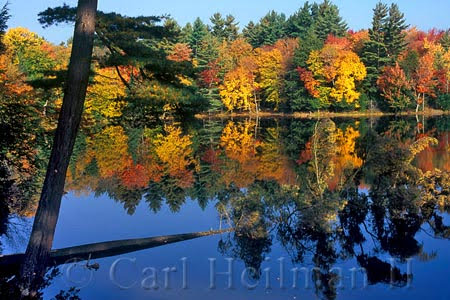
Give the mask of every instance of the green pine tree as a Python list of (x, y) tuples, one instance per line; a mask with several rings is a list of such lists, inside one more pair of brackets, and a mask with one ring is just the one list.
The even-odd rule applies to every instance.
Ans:
[(197, 49), (197, 57), (198, 65), (197, 70), (202, 71), (207, 67), (208, 63), (215, 61), (218, 58), (220, 42), (219, 38), (215, 36), (211, 33), (208, 33), (203, 39)]
[(299, 42), (299, 46), (296, 51), (294, 58), (295, 65), (300, 67), (307, 68), (307, 61), (312, 50), (320, 50), (323, 46), (323, 42), (316, 34), (314, 29), (310, 28), (300, 40)]
[(328, 0), (324, 0), (318, 7), (317, 17), (315, 19), (315, 30), (316, 34), (321, 40), (325, 40), (330, 33), (336, 36), (340, 37), (345, 35), (348, 29), (346, 22), (342, 20), (342, 18), (339, 14), (339, 10), (337, 6), (333, 4)]
[(369, 30), (369, 40), (365, 43), (362, 55), (362, 60), (366, 67), (367, 75), (364, 84), (366, 92), (372, 97), (376, 95), (377, 91), (377, 87), (376, 82), (383, 67), (388, 63), (387, 50), (385, 43), (385, 31), (388, 18), (388, 8), (386, 4), (379, 2), (373, 10), (372, 26)]
[(311, 10), (311, 5), (307, 0), (302, 8), (301, 8), (295, 13), (287, 20), (286, 28), (286, 32), (287, 36), (292, 37), (301, 37), (305, 36), (307, 32), (313, 25), (314, 21)]
[(259, 47), (262, 43), (261, 39), (260, 41), (261, 36), (260, 32), (261, 28), (260, 28), (259, 24), (256, 24), (252, 21), (250, 21), (247, 26), (243, 29), (243, 33), (242, 31), (244, 37), (254, 48)]
[(393, 3), (389, 9), (389, 16), (386, 24), (385, 33), (385, 37), (384, 41), (386, 46), (387, 56), (391, 64), (394, 64), (397, 59), (399, 55), (405, 48), (407, 44), (405, 40), (406, 33), (403, 31), (408, 28), (408, 26), (405, 21), (404, 14), (399, 11), (398, 5)]
[(189, 21), (182, 29), (181, 32), (180, 41), (183, 43), (190, 44), (190, 38), (192, 34), (193, 30), (192, 25)]
[(314, 28), (311, 27), (299, 41), (299, 46), (296, 50), (294, 58), (293, 68), (287, 72), (285, 78), (284, 91), (284, 97), (289, 100), (288, 106), (295, 111), (314, 111), (320, 108), (317, 101), (310, 96), (304, 87), (302, 82), (300, 80), (297, 68), (298, 67), (306, 68), (308, 59), (311, 51), (321, 49), (323, 46), (323, 41), (320, 40), (315, 33)]
[(284, 38), (286, 35), (286, 18), (284, 14), (279, 14), (274, 11), (271, 11), (265, 16), (260, 20), (260, 25), (261, 29), (259, 33), (260, 35), (259, 41), (260, 39), (263, 45), (270, 45), (274, 44), (278, 40)]
[(448, 29), (443, 35), (440, 41), (441, 44), (443, 48), (447, 51), (450, 47), (450, 29)]
[(193, 52), (194, 57), (197, 57), (198, 48), (199, 48), (201, 43), (208, 33), (208, 30), (206, 25), (202, 22), (200, 18), (197, 18), (194, 22), (192, 28), (192, 32), (189, 38), (189, 44)]
[(7, 8), (8, 3), (6, 3), (2, 8), (0, 11), (0, 54), (4, 52), (5, 51), (5, 47), (3, 43), (3, 37), (6, 31), (7, 27), (7, 21), (9, 20), (10, 16), (8, 10), (8, 6)]
[(221, 14), (218, 12), (214, 14), (210, 19), (212, 26), (210, 27), (210, 31), (212, 34), (214, 36), (221, 39), (225, 37), (225, 21)]
[(229, 41), (231, 41), (237, 39), (239, 35), (239, 22), (236, 21), (235, 17), (231, 15), (227, 15), (225, 20), (224, 31), (224, 37)]

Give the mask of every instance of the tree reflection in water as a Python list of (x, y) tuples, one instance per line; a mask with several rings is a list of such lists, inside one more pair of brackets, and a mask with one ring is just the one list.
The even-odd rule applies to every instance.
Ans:
[[(437, 253), (427, 253), (416, 238), (421, 230), (436, 238), (449, 239), (450, 227), (444, 223), (444, 214), (449, 212), (450, 167), (447, 117), (427, 120), (427, 127), (417, 133), (415, 119), (339, 120), (265, 120), (211, 121), (163, 124), (141, 128), (113, 125), (91, 131), (82, 129), (69, 169), (66, 190), (81, 194), (93, 192), (97, 195), (105, 194), (122, 204), (127, 213), (132, 215), (141, 201), (145, 201), (150, 211), (157, 212), (166, 204), (173, 212), (179, 211), (188, 198), (195, 199), (203, 209), (209, 202), (214, 204), (223, 224), (235, 228), (234, 232), (221, 239), (218, 246), (220, 253), (240, 259), (251, 271), (250, 276), (257, 280), (261, 275), (261, 266), (275, 243), (281, 244), (295, 265), (302, 265), (311, 258), (314, 269), (312, 277), (316, 293), (321, 298), (336, 299), (339, 273), (331, 271), (338, 262), (353, 259), (366, 270), (369, 284), (385, 283), (404, 287), (410, 278), (398, 268), (391, 269), (391, 262), (384, 257), (389, 256), (402, 263), (415, 255), (423, 261), (434, 259)], [(25, 216), (32, 215), (34, 198), (26, 205), (17, 206), (2, 181), (2, 196), (0, 220), (0, 231), (5, 232), (9, 214)], [(51, 276), (44, 284), (50, 284)]]

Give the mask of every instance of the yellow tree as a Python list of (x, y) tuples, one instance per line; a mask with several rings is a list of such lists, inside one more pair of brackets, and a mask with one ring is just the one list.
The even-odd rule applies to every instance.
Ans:
[[(362, 159), (358, 157), (356, 150), (356, 141), (360, 136), (360, 132), (356, 129), (349, 125), (344, 131), (338, 127), (335, 134), (336, 138), (336, 154), (332, 159), (335, 167), (333, 177), (329, 181), (329, 188), (334, 189), (341, 186), (347, 178), (344, 173), (347, 170), (353, 170), (362, 166)], [(354, 126), (357, 127), (359, 123), (357, 121)]]
[[(308, 70), (312, 76), (301, 76), (301, 79), (305, 82), (305, 86), (313, 97), (319, 99), (324, 106), (344, 101), (348, 103), (353, 103), (359, 98), (360, 94), (356, 89), (356, 84), (364, 79), (366, 75), (366, 68), (357, 55), (352, 51), (340, 49), (334, 45), (326, 45), (319, 51), (312, 51), (307, 62), (308, 66)], [(314, 84), (310, 84), (304, 80), (306, 79), (314, 81)], [(354, 106), (358, 106), (357, 102)]]
[(264, 91), (266, 101), (275, 104), (275, 110), (277, 110), (278, 106), (281, 101), (280, 92), (281, 92), (283, 79), (282, 77), (283, 73), (283, 58), (281, 52), (277, 49), (266, 50), (260, 48), (256, 50), (256, 60), (258, 68), (257, 71), (257, 83), (258, 87)]
[[(96, 113), (108, 118), (119, 117), (122, 115), (122, 109), (126, 106), (126, 102), (123, 100), (126, 95), (126, 86), (124, 85), (119, 77), (116, 69), (112, 67), (102, 68), (96, 70), (96, 74), (94, 78), (94, 84), (90, 85), (88, 88), (85, 106), (85, 113), (89, 116)], [(121, 74), (126, 74), (124, 67), (121, 67)]]
[(427, 52), (430, 55), (434, 58), (434, 65), (436, 70), (436, 74), (438, 81), (438, 87), (442, 93), (449, 93), (450, 79), (450, 48), (445, 49), (441, 44), (434, 42), (430, 42), (426, 37), (423, 43), (423, 47)]
[(45, 72), (52, 70), (57, 66), (56, 57), (52, 57), (53, 47), (41, 37), (27, 29), (22, 27), (9, 29), (4, 36), (3, 41), (7, 50), (7, 54), (12, 60), (14, 64), (18, 65), (23, 72), (32, 79), (43, 77)]
[(254, 55), (253, 54), (253, 48), (248, 42), (240, 38), (230, 42), (224, 40), (219, 48), (219, 53), (217, 61), (222, 73), (226, 73), (240, 65), (242, 58)]
[(154, 142), (156, 154), (162, 163), (165, 170), (169, 176), (177, 180), (178, 187), (188, 187), (192, 185), (194, 181), (193, 172), (191, 168), (195, 162), (193, 158), (192, 145), (191, 137), (188, 135), (183, 135), (180, 127), (169, 125), (164, 128), (167, 135), (159, 134)]
[(106, 128), (101, 132), (88, 141), (88, 146), (92, 148), (94, 152), (94, 156), (97, 162), (99, 173), (102, 178), (107, 178), (123, 172), (128, 166), (131, 160), (131, 156), (128, 151), (128, 138), (124, 130), (121, 126), (112, 126)]
[(255, 96), (254, 92), (255, 88), (255, 75), (250, 71), (242, 66), (240, 66), (235, 69), (227, 73), (225, 77), (224, 81), (219, 87), (219, 92), (222, 101), (226, 108), (230, 111), (237, 109), (247, 110), (251, 110), (254, 106), (255, 100)]
[(2, 97), (1, 101), (4, 101), (5, 96), (14, 98), (18, 96), (22, 96), (28, 94), (33, 90), (31, 86), (26, 83), (26, 79), (25, 75), (21, 72), (16, 64), (13, 64), (8, 56), (3, 54), (4, 55), (0, 55), (0, 93)]
[(243, 187), (250, 185), (257, 177), (258, 167), (257, 148), (260, 144), (255, 138), (253, 131), (255, 125), (252, 121), (248, 121), (237, 123), (230, 121), (225, 127), (222, 132), (221, 139), (221, 147), (224, 149), (226, 157), (228, 158), (225, 163), (223, 179), (227, 185), (233, 182), (238, 186)]

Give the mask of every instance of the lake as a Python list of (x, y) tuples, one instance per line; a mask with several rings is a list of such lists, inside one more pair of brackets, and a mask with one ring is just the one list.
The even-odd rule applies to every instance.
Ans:
[[(88, 261), (71, 259), (57, 267), (59, 272), (51, 275), (42, 291), (44, 298), (71, 299), (69, 295), (75, 294), (82, 299), (210, 299), (450, 299), (450, 289), (447, 285), (450, 274), (450, 195), (450, 152), (449, 144), (450, 116), (432, 118), (322, 119), (261, 118), (211, 119), (137, 126), (112, 124), (80, 133), (70, 165), (53, 246), (57, 249), (95, 243), (164, 236), (158, 243), (146, 246), (133, 241), (112, 251), (109, 244), (102, 245), (98, 255)], [(0, 254), (24, 252), (32, 225), (34, 204), (15, 210), (10, 207), (8, 216), (2, 216)], [(202, 233), (179, 237), (172, 244), (170, 234)]]

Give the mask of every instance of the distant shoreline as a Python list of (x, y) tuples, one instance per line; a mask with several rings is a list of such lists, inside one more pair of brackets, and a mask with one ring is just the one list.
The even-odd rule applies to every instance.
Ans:
[(334, 118), (358, 118), (371, 117), (394, 116), (431, 116), (450, 115), (450, 110), (445, 111), (441, 110), (427, 109), (428, 110), (416, 112), (412, 111), (408, 111), (395, 113), (391, 112), (372, 111), (360, 112), (356, 111), (346, 112), (329, 112), (325, 111), (307, 112), (282, 113), (278, 112), (264, 111), (257, 113), (244, 112), (234, 113), (227, 112), (217, 113), (201, 113), (194, 115), (198, 119), (221, 119), (249, 117), (254, 118), (286, 118), (309, 119)]

